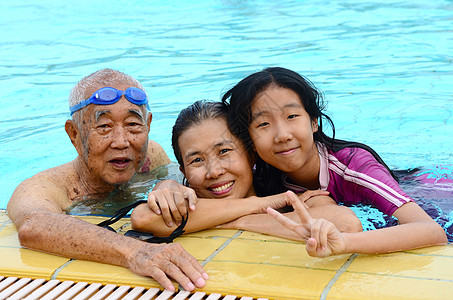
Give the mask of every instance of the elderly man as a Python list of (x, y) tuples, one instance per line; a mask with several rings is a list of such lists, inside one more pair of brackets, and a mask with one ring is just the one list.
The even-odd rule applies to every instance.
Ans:
[(102, 69), (84, 78), (75, 85), (71, 92), (69, 100), (72, 120), (66, 120), (65, 129), (78, 154), (76, 159), (68, 163), (39, 173), (21, 183), (14, 192), (8, 204), (8, 213), (17, 228), (21, 244), (28, 248), (40, 250), (68, 257), (94, 261), (123, 266), (140, 275), (153, 277), (166, 289), (175, 290), (168, 276), (180, 283), (184, 289), (190, 291), (205, 285), (206, 274), (200, 264), (178, 244), (150, 244), (121, 235), (64, 214), (63, 210), (82, 197), (95, 194), (108, 193), (115, 189), (124, 188), (140, 168), (147, 170), (169, 163), (169, 158), (159, 144), (148, 140), (148, 135), (152, 118), (145, 93), (140, 83), (130, 76), (115, 70)]

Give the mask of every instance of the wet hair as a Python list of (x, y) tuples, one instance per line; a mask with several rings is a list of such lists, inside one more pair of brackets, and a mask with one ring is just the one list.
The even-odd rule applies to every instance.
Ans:
[[(125, 82), (130, 83), (131, 86), (137, 87), (144, 90), (142, 84), (131, 76), (122, 72), (112, 69), (104, 68), (93, 73), (81, 79), (72, 89), (69, 96), (69, 107), (73, 106), (90, 97), (92, 92), (93, 87), (104, 87), (113, 86), (120, 82)], [(85, 107), (74, 113), (72, 117), (76, 124), (80, 127), (80, 123), (86, 111), (86, 107)]]
[(226, 106), (220, 102), (209, 101), (205, 100), (199, 100), (194, 103), (181, 111), (178, 116), (172, 130), (172, 147), (176, 158), (180, 166), (184, 166), (179, 143), (179, 138), (182, 134), (193, 126), (201, 123), (206, 120), (210, 120), (220, 118), (224, 118), (226, 121), (227, 113)]
[[(392, 176), (396, 179), (396, 177), (376, 152), (368, 146), (360, 143), (335, 139), (335, 128), (333, 122), (330, 117), (323, 112), (325, 108), (325, 104), (322, 93), (307, 79), (299, 74), (291, 70), (279, 67), (271, 67), (252, 74), (243, 79), (223, 95), (222, 102), (228, 107), (228, 115), (227, 120), (230, 131), (241, 140), (249, 153), (253, 154), (253, 142), (249, 133), (249, 126), (252, 120), (251, 107), (252, 103), (257, 96), (266, 89), (273, 85), (278, 87), (290, 89), (298, 95), (302, 103), (304, 108), (312, 120), (318, 120), (318, 130), (313, 135), (314, 141), (324, 144), (330, 150), (335, 152), (348, 147), (364, 149), (372, 154), (376, 160), (387, 168)], [(258, 157), (256, 161), (255, 174), (257, 184), (256, 191), (261, 195), (266, 195), (276, 193), (283, 192), (283, 186), (279, 187), (274, 184), (269, 184), (269, 182), (281, 182), (283, 172), (268, 164)], [(323, 131), (324, 122), (330, 125), (332, 132), (332, 137), (327, 136)]]

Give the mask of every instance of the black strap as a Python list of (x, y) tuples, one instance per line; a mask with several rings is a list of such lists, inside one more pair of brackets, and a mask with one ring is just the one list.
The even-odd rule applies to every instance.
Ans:
[[(133, 230), (127, 231), (124, 235), (140, 240), (150, 243), (172, 243), (175, 238), (178, 237), (184, 233), (184, 228), (188, 219), (188, 215), (185, 219), (184, 216), (180, 225), (167, 237), (162, 237), (154, 236), (153, 233), (148, 232), (144, 232)], [(128, 206), (122, 208), (115, 212), (115, 214), (109, 219), (101, 222), (96, 225), (103, 227), (109, 230), (116, 232), (110, 225), (115, 223), (122, 218), (132, 209), (139, 205), (148, 202), (145, 200), (140, 200)]]
[(125, 207), (121, 208), (115, 212), (113, 216), (109, 219), (101, 222), (98, 224), (97, 225), (101, 227), (106, 227), (110, 225), (115, 223), (122, 218), (132, 209), (141, 204), (147, 203), (147, 201), (145, 200), (139, 200), (139, 201), (132, 203), (132, 204)]

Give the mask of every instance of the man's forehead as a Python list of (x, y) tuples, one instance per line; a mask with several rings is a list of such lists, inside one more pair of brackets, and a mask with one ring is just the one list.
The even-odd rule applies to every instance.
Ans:
[(130, 87), (135, 87), (139, 88), (137, 85), (131, 82), (127, 81), (123, 81), (117, 80), (119, 81), (114, 81), (113, 80), (111, 84), (100, 84), (102, 83), (92, 85), (86, 89), (85, 98), (86, 99), (90, 97), (93, 93), (102, 88), (107, 87), (112, 87), (116, 89), (124, 91), (125, 90)]
[(85, 114), (84, 115), (84, 119), (89, 122), (96, 122), (102, 117), (115, 118), (121, 115), (121, 118), (126, 118), (131, 116), (135, 116), (143, 120), (147, 119), (146, 118), (146, 110), (143, 106), (139, 106), (131, 103), (124, 99), (119, 100), (122, 101), (127, 101), (127, 106), (120, 110), (116, 109), (113, 109), (113, 106), (117, 104), (118, 102), (114, 104), (110, 105), (100, 105), (92, 104), (88, 106)]

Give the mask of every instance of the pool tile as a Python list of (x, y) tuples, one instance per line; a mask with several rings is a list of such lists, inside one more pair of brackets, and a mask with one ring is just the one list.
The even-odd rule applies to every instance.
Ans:
[(341, 255), (324, 258), (316, 258), (309, 256), (306, 252), (304, 244), (297, 242), (265, 242), (258, 240), (245, 240), (237, 239), (232, 241), (229, 245), (216, 256), (213, 260), (217, 262), (226, 261), (243, 262), (249, 264), (264, 264), (305, 268), (310, 269), (329, 270), (336, 271), (343, 265), (350, 255)]
[(286, 239), (268, 235), (262, 234), (257, 233), (248, 231), (243, 231), (241, 235), (237, 238), (240, 239), (248, 239), (264, 241), (277, 241), (289, 243), (298, 243), (300, 242), (293, 241)]
[(401, 277), (406, 277), (426, 279), (451, 280), (453, 285), (453, 257), (449, 256), (441, 256), (421, 255), (403, 252), (398, 252), (394, 253), (377, 255), (359, 255), (346, 270), (347, 273), (352, 272), (359, 273), (394, 276)]
[(210, 276), (206, 286), (203, 288), (203, 292), (212, 293), (232, 294), (238, 296), (251, 296), (255, 298), (261, 297), (272, 299), (319, 299), (324, 288), (335, 274), (335, 271), (308, 270), (303, 268), (262, 264), (249, 264), (241, 262), (222, 262), (212, 261), (207, 264), (205, 268)]
[(206, 259), (214, 252), (223, 244), (229, 239), (219, 237), (207, 239), (202, 238), (192, 235), (189, 236), (185, 236), (182, 238), (178, 238), (174, 240), (175, 243), (179, 243), (186, 250), (200, 262)]
[(8, 247), (19, 248), (21, 247), (18, 237), (18, 232), (17, 234), (16, 228), (14, 224), (10, 222), (11, 223), (7, 223), (0, 226), (1, 230), (0, 231), (0, 248), (4, 247)]
[[(135, 286), (154, 287), (160, 288), (160, 285), (153, 279), (137, 275), (127, 269), (122, 267), (99, 263), (80, 260), (75, 260), (61, 269), (56, 278), (60, 280), (68, 280), (94, 282), (98, 282), (104, 284), (111, 284)], [(226, 238), (206, 239), (195, 236), (187, 236), (187, 237), (175, 239), (175, 243), (180, 243), (187, 251), (201, 262), (224, 243), (227, 239)]]
[(353, 273), (345, 273), (340, 276), (338, 280), (333, 286), (329, 292), (326, 299), (331, 300), (347, 299), (348, 300), (391, 300), (395, 299), (402, 300), (427, 300), (452, 299), (453, 291), (453, 279), (447, 281), (433, 280), (429, 280), (401, 277)]
[(54, 255), (32, 250), (21, 248), (0, 247), (0, 274), (4, 276), (23, 277), (39, 278), (50, 279), (55, 270), (64, 264), (69, 261), (69, 259)]
[(8, 223), (12, 222), (11, 221), (8, 216), (6, 210), (0, 210), (0, 229), (2, 225), (3, 224)]
[(238, 232), (238, 230), (224, 229), (210, 229), (206, 230), (205, 230), (197, 232), (186, 234), (183, 236), (193, 236), (205, 238), (213, 238), (222, 237), (229, 238), (233, 237), (234, 234)]
[(82, 281), (90, 283), (97, 282), (103, 284), (107, 284), (126, 285), (135, 287), (136, 286), (142, 286), (147, 288), (152, 287), (162, 288), (154, 279), (137, 275), (126, 268), (117, 266), (94, 262), (79, 260), (75, 260), (70, 263), (60, 270), (55, 279), (63, 281), (65, 280)]
[(405, 252), (409, 253), (413, 253), (423, 255), (428, 255), (435, 256), (433, 255), (448, 256), (452, 256), (453, 258), (453, 244), (451, 243), (446, 245), (441, 246), (437, 246), (422, 248), (413, 250), (405, 251)]

